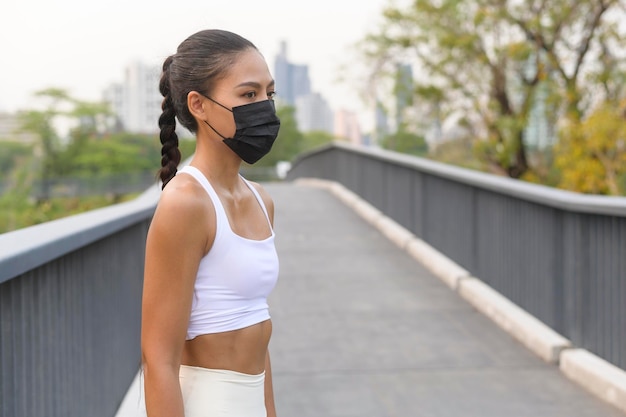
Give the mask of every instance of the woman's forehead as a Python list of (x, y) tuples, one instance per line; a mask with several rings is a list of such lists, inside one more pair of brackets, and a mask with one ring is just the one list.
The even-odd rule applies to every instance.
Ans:
[(235, 86), (244, 83), (257, 83), (263, 86), (267, 86), (271, 84), (273, 80), (266, 61), (260, 52), (254, 49), (250, 49), (240, 54), (231, 68), (230, 67), (229, 73), (222, 81), (229, 84), (234, 84)]

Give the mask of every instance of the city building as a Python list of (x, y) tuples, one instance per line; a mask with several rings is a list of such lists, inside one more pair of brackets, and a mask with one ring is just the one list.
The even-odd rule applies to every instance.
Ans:
[(558, 141), (557, 136), (556, 122), (554, 118), (550, 118), (549, 114), (554, 113), (554, 110), (550, 108), (548, 93), (545, 83), (541, 83), (537, 88), (537, 92), (533, 98), (533, 104), (529, 112), (527, 125), (524, 130), (524, 140), (529, 149), (540, 150), (551, 149)]
[(287, 53), (287, 43), (283, 40), (280, 45), (280, 53), (275, 57), (274, 76), (276, 81), (277, 103), (295, 107), (295, 115), (298, 128), (301, 132), (322, 131), (334, 134), (334, 115), (328, 103), (320, 93), (313, 92), (309, 75), (309, 69), (307, 65), (295, 64), (289, 61)]
[(395, 108), (396, 124), (396, 130), (399, 130), (404, 123), (405, 125), (405, 112), (413, 103), (413, 88), (414, 90), (412, 67), (410, 64), (398, 64), (396, 71), (395, 92), (396, 110)]
[(375, 122), (374, 131), (371, 138), (373, 143), (377, 145), (381, 143), (381, 142), (386, 136), (390, 134), (389, 122), (388, 119), (387, 112), (383, 104), (380, 100), (377, 100), (374, 111), (374, 120)]
[(311, 84), (309, 76), (308, 65), (300, 65), (289, 62), (287, 54), (287, 43), (283, 40), (280, 44), (280, 53), (275, 57), (274, 76), (276, 83), (277, 99), (281, 102), (288, 105), (295, 106), (297, 98), (311, 94)]
[(347, 110), (340, 110), (335, 112), (334, 127), (334, 135), (338, 138), (347, 139), (350, 143), (359, 145), (364, 144), (363, 138), (357, 116), (355, 113)]
[(125, 131), (139, 133), (158, 133), (158, 119), (161, 113), (161, 105), (162, 97), (158, 89), (159, 81), (161, 72), (160, 67), (147, 65), (141, 62), (133, 62), (127, 66), (123, 82), (112, 84), (103, 93), (103, 99), (110, 104), (113, 111), (117, 117), (116, 125)]
[[(557, 123), (558, 111), (554, 104), (550, 102), (550, 95), (548, 84), (544, 79), (537, 84), (536, 89), (533, 95), (526, 125), (523, 132), (525, 145), (531, 150), (543, 151), (551, 148), (558, 142), (556, 129)], [(522, 71), (521, 75), (514, 72), (509, 75), (509, 88), (511, 92), (511, 100), (517, 107), (521, 107), (526, 93), (521, 77), (531, 79), (535, 77), (537, 70), (537, 57), (536, 53), (528, 57), (526, 64)], [(539, 54), (539, 60), (545, 68), (543, 69), (551, 72), (549, 61), (544, 52)]]
[(296, 119), (298, 128), (301, 132), (320, 131), (331, 133), (334, 131), (334, 115), (326, 100), (318, 93), (311, 93), (309, 94), (297, 97), (295, 104), (296, 112)]

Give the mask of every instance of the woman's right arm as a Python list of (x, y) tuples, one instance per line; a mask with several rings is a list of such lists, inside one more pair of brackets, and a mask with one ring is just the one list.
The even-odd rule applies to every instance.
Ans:
[(141, 339), (146, 408), (149, 417), (184, 417), (183, 404), (178, 375), (191, 307), (195, 279), (199, 263), (207, 248), (207, 228), (200, 226), (205, 225), (207, 209), (189, 184), (176, 188), (173, 180), (164, 191), (152, 221), (147, 237), (142, 305), (142, 324)]

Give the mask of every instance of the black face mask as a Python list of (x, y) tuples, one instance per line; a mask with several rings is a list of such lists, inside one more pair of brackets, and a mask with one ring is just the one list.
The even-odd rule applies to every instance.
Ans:
[(231, 110), (219, 103), (209, 97), (205, 96), (210, 100), (233, 113), (236, 128), (236, 132), (232, 138), (226, 138), (216, 130), (205, 120), (204, 122), (217, 134), (222, 138), (224, 143), (228, 146), (243, 160), (249, 164), (253, 164), (263, 157), (270, 151), (279, 131), (280, 121), (276, 114), (274, 100), (265, 100), (235, 107)]

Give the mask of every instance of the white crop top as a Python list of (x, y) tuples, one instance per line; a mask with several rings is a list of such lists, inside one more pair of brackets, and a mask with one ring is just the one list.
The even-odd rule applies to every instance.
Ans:
[(191, 175), (204, 187), (214, 204), (216, 215), (216, 230), (214, 242), (209, 252), (201, 259), (195, 283), (191, 312), (186, 339), (190, 340), (200, 335), (236, 330), (270, 319), (267, 297), (275, 286), (278, 276), (279, 264), (274, 242), (274, 234), (265, 205), (255, 188), (241, 177), (253, 193), (264, 212), (270, 226), (271, 236), (263, 240), (252, 240), (239, 236), (232, 231), (226, 213), (218, 196), (204, 175), (195, 167), (187, 166), (178, 171)]

